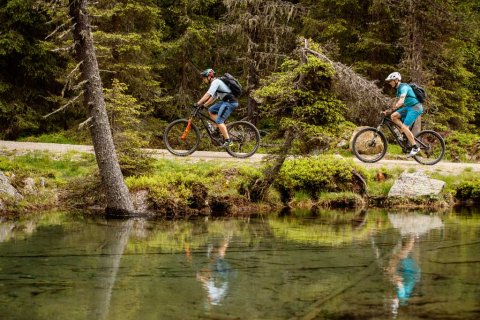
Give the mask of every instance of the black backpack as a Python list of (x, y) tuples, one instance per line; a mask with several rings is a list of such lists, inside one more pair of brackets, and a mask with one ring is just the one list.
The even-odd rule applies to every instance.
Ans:
[(409, 83), (410, 86), (414, 92), (418, 101), (421, 103), (425, 102), (427, 98), (427, 95), (425, 90), (421, 87), (415, 83)]
[(222, 81), (228, 86), (231, 91), (231, 93), (235, 98), (239, 98), (241, 96), (242, 92), (242, 87), (236, 78), (231, 75), (232, 74), (226, 73), (221, 77), (219, 79)]

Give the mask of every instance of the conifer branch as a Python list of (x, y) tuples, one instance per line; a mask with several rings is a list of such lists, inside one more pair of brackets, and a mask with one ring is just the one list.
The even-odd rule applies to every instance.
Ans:
[(70, 24), (73, 19), (74, 18), (69, 18), (68, 21), (59, 26), (51, 33), (45, 37), (45, 41), (46, 40), (54, 36), (58, 31), (62, 29), (68, 24)]
[(83, 94), (83, 90), (81, 93), (74, 98), (72, 99), (64, 105), (58, 109), (42, 117), (44, 118), (44, 119), (49, 117), (50, 116), (63, 110), (80, 98)]

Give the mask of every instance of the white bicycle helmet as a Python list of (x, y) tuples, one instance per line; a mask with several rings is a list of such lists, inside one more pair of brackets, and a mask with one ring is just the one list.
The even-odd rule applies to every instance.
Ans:
[(386, 77), (385, 81), (400, 80), (401, 80), (401, 74), (398, 72), (394, 72), (390, 74), (389, 74), (387, 78)]

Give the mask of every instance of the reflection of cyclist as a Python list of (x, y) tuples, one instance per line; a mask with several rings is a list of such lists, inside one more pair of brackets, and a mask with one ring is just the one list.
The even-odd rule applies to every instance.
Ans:
[(208, 266), (197, 272), (197, 278), (202, 284), (207, 293), (208, 299), (208, 306), (213, 305), (219, 305), (228, 293), (228, 282), (231, 271), (229, 264), (224, 259), (229, 242), (229, 238), (225, 238), (216, 253), (212, 253), (213, 246), (209, 246), (207, 255), (210, 260)]
[(208, 90), (204, 95), (196, 104), (208, 107), (208, 106), (212, 104), (215, 100), (220, 99), (221, 101), (211, 106), (208, 110), (211, 118), (214, 120), (225, 140), (223, 147), (228, 147), (231, 143), (227, 129), (224, 123), (225, 121), (236, 107), (238, 107), (238, 101), (231, 93), (230, 89), (222, 80), (215, 78), (215, 73), (213, 69), (207, 69), (200, 73), (204, 82), (211, 84)]
[(387, 270), (392, 282), (395, 284), (396, 290), (396, 295), (392, 302), (392, 311), (396, 316), (399, 305), (405, 305), (410, 297), (416, 284), (420, 279), (420, 275), (421, 271), (418, 265), (411, 255), (415, 242), (415, 235), (411, 235), (407, 238), (402, 239), (402, 243), (400, 251), (396, 252), (391, 256)]
[(419, 152), (420, 150), (416, 143), (413, 135), (409, 128), (423, 112), (423, 106), (418, 100), (411, 86), (405, 83), (401, 83), (401, 76), (399, 72), (393, 72), (384, 80), (389, 83), (392, 88), (396, 88), (396, 96), (399, 98), (391, 108), (381, 113), (386, 114), (392, 112), (391, 117), (392, 121), (399, 126), (412, 146), (409, 157), (413, 156)]

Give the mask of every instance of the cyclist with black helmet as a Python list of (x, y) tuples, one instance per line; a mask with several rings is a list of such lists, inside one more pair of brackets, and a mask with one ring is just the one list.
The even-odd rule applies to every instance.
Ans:
[[(209, 89), (197, 103), (199, 105), (207, 107), (210, 106), (208, 109), (210, 116), (215, 122), (220, 132), (223, 136), (225, 140), (222, 147), (227, 147), (231, 145), (231, 141), (226, 127), (224, 122), (238, 106), (238, 101), (232, 94), (230, 88), (221, 80), (215, 77), (215, 71), (209, 68), (201, 72), (203, 82), (210, 85)], [(216, 100), (221, 100), (219, 103), (213, 104)]]
[(413, 135), (409, 128), (423, 112), (423, 107), (417, 98), (412, 88), (406, 83), (401, 83), (401, 76), (399, 72), (392, 72), (385, 80), (391, 87), (396, 89), (396, 96), (398, 99), (391, 108), (382, 112), (385, 115), (391, 112), (391, 120), (400, 127), (402, 131), (406, 136), (412, 147), (412, 148), (408, 156), (412, 157), (418, 153), (420, 149), (416, 143)]

